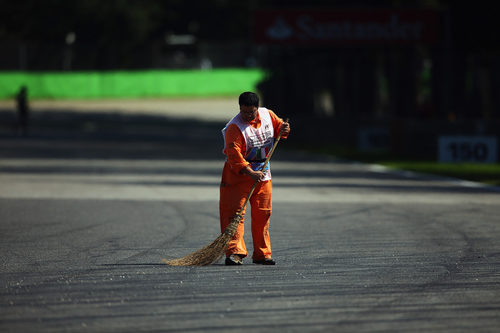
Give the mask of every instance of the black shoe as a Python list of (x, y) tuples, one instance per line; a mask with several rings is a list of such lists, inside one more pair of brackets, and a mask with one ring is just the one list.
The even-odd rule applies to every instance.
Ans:
[(259, 260), (253, 260), (254, 265), (255, 264), (270, 265), (276, 265), (276, 263), (273, 259), (269, 258), (265, 258), (267, 259)]
[(243, 264), (241, 255), (234, 254), (227, 257), (226, 257), (225, 261), (225, 265), (241, 265)]

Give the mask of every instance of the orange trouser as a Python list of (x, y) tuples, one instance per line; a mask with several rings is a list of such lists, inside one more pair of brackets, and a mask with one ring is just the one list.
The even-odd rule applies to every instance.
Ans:
[[(272, 183), (270, 180), (258, 183), (249, 202), (251, 206), (251, 227), (254, 249), (252, 258), (255, 260), (261, 260), (265, 258), (271, 258), (271, 248), (269, 232), (269, 225), (272, 208)], [(229, 184), (222, 182), (220, 190), (220, 223), (222, 232), (233, 218), (238, 210), (241, 209), (250, 190), (254, 182), (251, 180), (235, 184)], [(227, 256), (234, 254), (238, 254), (244, 257), (248, 255), (243, 236), (244, 234), (244, 220), (242, 220), (238, 227), (235, 235), (230, 242), (226, 252)]]

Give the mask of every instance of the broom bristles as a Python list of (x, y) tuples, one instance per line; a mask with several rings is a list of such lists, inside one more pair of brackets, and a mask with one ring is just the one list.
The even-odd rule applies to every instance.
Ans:
[(219, 260), (224, 254), (229, 244), (229, 242), (233, 237), (242, 218), (242, 214), (238, 213), (232, 220), (221, 235), (220, 235), (210, 244), (201, 249), (181, 258), (168, 260), (162, 258), (162, 262), (171, 266), (204, 266), (209, 265)]

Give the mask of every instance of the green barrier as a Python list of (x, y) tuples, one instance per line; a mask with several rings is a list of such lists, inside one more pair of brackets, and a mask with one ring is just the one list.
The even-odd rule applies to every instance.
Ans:
[(265, 76), (265, 72), (260, 69), (214, 69), (212, 70), (167, 70), (133, 71), (91, 72), (0, 72), (0, 99), (12, 99), (23, 84), (28, 87), (29, 98), (38, 99), (86, 99), (119, 98), (164, 97), (193, 97), (232, 96), (237, 95), (244, 91), (254, 91), (257, 85)]

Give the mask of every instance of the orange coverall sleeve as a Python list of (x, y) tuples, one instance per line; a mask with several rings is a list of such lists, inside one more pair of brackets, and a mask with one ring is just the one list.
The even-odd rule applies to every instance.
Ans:
[(236, 124), (230, 124), (226, 130), (225, 137), (226, 146), (224, 152), (227, 157), (227, 161), (235, 173), (239, 173), (241, 169), (251, 164), (245, 160), (244, 156), (246, 153), (246, 143), (242, 133), (239, 129)]
[[(275, 138), (278, 137), (280, 128), (284, 121), (276, 115), (273, 111), (269, 110), (268, 110), (273, 124), (274, 130), (274, 136)], [(282, 139), (286, 139), (288, 136), (288, 134), (282, 136)]]

